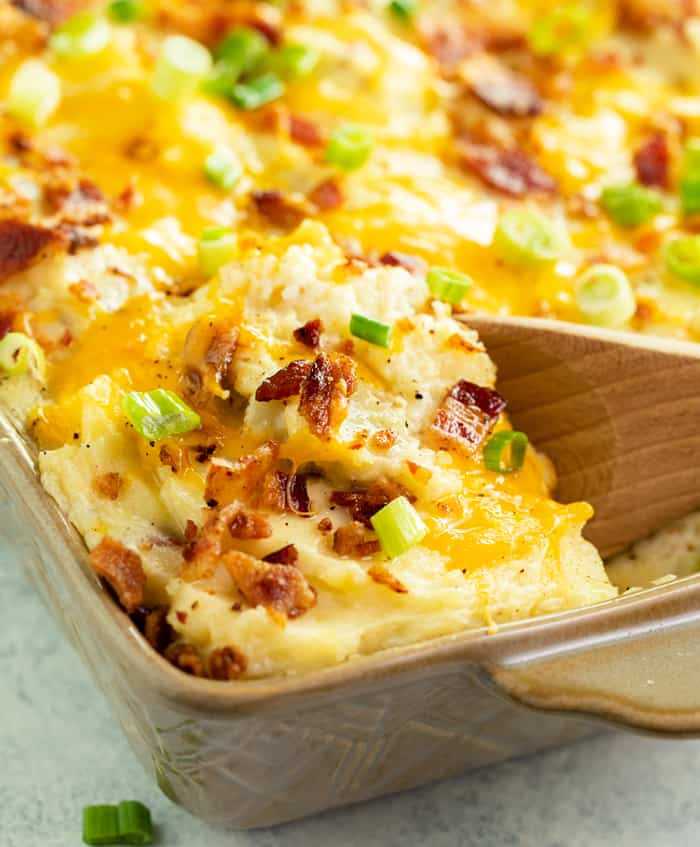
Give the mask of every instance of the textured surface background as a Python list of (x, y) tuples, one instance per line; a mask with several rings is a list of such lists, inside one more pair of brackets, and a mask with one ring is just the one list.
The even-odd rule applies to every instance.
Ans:
[(80, 808), (86, 804), (133, 798), (149, 803), (160, 831), (159, 844), (168, 847), (416, 847), (429, 843), (433, 847), (522, 845), (526, 847), (576, 847), (662, 845), (666, 847), (697, 844), (700, 826), (700, 742), (667, 742), (609, 734), (539, 756), (508, 763), (439, 785), (268, 831), (237, 833), (207, 828), (170, 804), (145, 777), (76, 656), (58, 635), (55, 626), (19, 572), (0, 551), (0, 679), (0, 749), (4, 757), (0, 773), (0, 846), (5, 847), (79, 847)]

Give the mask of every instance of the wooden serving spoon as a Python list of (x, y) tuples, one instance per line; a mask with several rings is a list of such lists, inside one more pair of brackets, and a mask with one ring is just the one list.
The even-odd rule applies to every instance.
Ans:
[(593, 505), (596, 513), (585, 534), (606, 558), (700, 506), (700, 344), (598, 329), (554, 320), (468, 315), (460, 318), (477, 331), (498, 368), (498, 390), (508, 402), (508, 412), (515, 428), (526, 432), (534, 445), (552, 458), (559, 478), (555, 497), (562, 502), (585, 500)]

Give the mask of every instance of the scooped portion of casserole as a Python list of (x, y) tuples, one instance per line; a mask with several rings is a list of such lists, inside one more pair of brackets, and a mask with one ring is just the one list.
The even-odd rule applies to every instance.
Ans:
[(488, 354), (459, 317), (477, 309), (552, 316), (693, 338), (700, 246), (691, 228), (700, 177), (695, 90), (682, 63), (695, 52), (690, 5), (657, 10), (640, 3), (571, 3), (553, 11), (538, 3), (398, 2), (193, 2), (0, 2), (0, 405), (39, 445), (42, 482), (86, 540), (92, 565), (153, 644), (183, 671), (225, 679), (308, 671), (378, 650), (615, 597), (599, 556), (580, 534), (591, 508), (552, 501), (553, 471), (522, 434), (512, 432)]

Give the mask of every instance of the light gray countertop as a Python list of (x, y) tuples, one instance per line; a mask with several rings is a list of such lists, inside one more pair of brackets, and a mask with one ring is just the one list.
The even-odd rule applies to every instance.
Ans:
[(160, 834), (157, 843), (163, 847), (420, 847), (500, 847), (507, 844), (528, 847), (628, 847), (697, 845), (700, 841), (700, 741), (662, 741), (609, 732), (572, 746), (469, 774), (452, 781), (271, 830), (246, 833), (229, 832), (205, 826), (171, 804), (145, 776), (76, 654), (63, 640), (45, 609), (16, 567), (0, 550), (0, 752), (0, 847), (80, 847), (80, 815), (83, 805), (138, 798), (150, 806)]

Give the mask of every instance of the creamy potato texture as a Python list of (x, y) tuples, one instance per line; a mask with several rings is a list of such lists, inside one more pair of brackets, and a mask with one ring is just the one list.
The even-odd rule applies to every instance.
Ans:
[[(697, 132), (700, 98), (687, 68), (697, 61), (698, 20), (686, 5), (650, 9), (638, 2), (576, 4), (582, 25), (554, 24), (556, 50), (541, 48), (545, 3), (417, 3), (413, 13), (398, 16), (384, 2), (150, 3), (133, 22), (108, 21), (108, 39), (86, 56), (63, 54), (51, 34), (79, 4), (47, 4), (43, 20), (0, 0), (0, 135), (0, 335), (21, 332), (42, 346), (47, 370), (0, 376), (0, 404), (37, 441), (42, 482), (108, 569), (114, 564), (100, 543), (111, 538), (123, 563), (138, 560), (146, 585), (131, 595), (136, 616), (152, 616), (147, 632), (183, 670), (228, 678), (302, 672), (386, 648), (612, 598), (616, 593), (595, 550), (580, 536), (590, 507), (552, 501), (553, 472), (532, 447), (516, 473), (495, 473), (484, 464), (483, 446), (493, 434), (510, 429), (506, 412), (485, 413), (496, 381), (495, 366), (460, 316), (478, 310), (585, 320), (575, 296), (577, 278), (592, 264), (606, 262), (626, 271), (635, 306), (624, 327), (692, 339), (699, 330), (694, 286), (668, 272), (665, 243), (692, 227), (674, 191), (686, 142)], [(166, 101), (152, 89), (165, 38), (179, 32), (215, 50), (226, 33), (243, 27), (263, 38), (266, 55), (238, 81), (245, 86), (273, 73), (283, 86), (269, 102), (241, 109), (240, 90), (223, 97), (205, 84)], [(200, 418), (200, 426), (180, 435), (146, 438), (125, 418), (124, 396), (156, 389), (174, 391)], [(556, 231), (557, 253), (545, 262), (518, 266), (493, 243), (499, 221), (513, 209), (537, 210)], [(428, 531), (399, 557), (387, 558), (369, 518), (397, 496), (407, 498)], [(13, 80), (29, 58), (56, 76), (61, 95), (52, 113), (33, 123), (11, 106)], [(617, 225), (599, 201), (606, 186), (643, 180), (660, 203), (654, 215), (633, 227)], [(327, 152), (337, 132), (350, 123), (371, 140), (367, 159), (351, 170)], [(472, 281), (455, 304), (429, 288), (427, 270), (435, 265), (469, 275)], [(202, 231), (209, 226), (227, 232), (228, 252), (217, 270), (202, 262)], [(391, 326), (387, 348), (349, 332), (354, 313)], [(237, 173), (226, 187), (207, 176), (207, 161), (223, 146)], [(289, 45), (301, 45), (316, 58), (303, 72), (280, 66)], [(472, 444), (445, 435), (466, 414)]]

